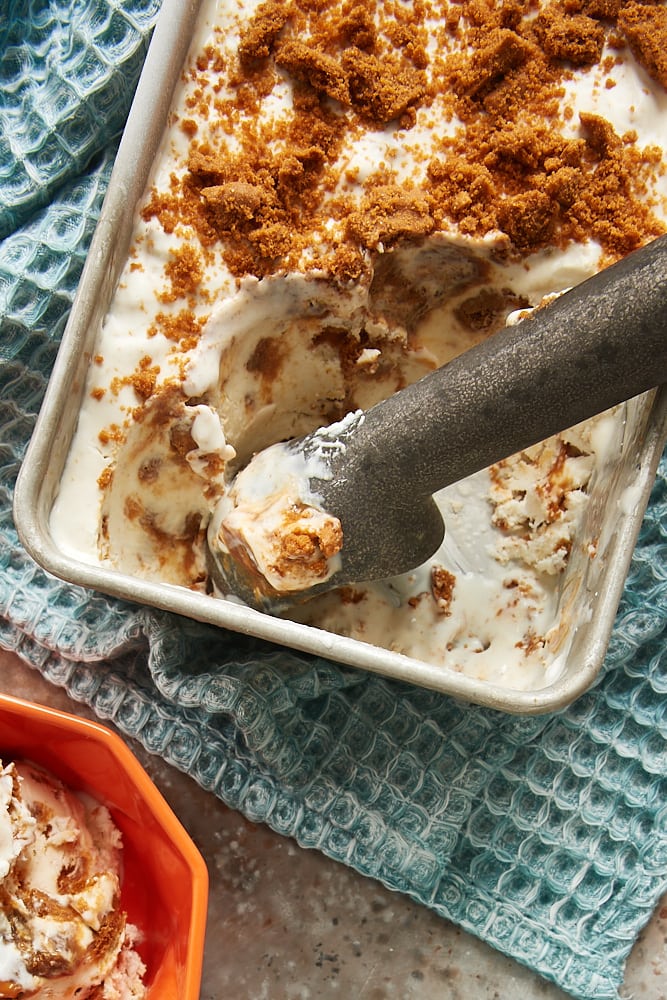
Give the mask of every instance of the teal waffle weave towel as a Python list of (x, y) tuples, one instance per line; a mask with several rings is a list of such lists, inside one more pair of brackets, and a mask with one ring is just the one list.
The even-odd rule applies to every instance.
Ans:
[(40, 570), (20, 547), (11, 514), (13, 487), (68, 314), (157, 11), (158, 0), (4, 0), (0, 27), (0, 260), (0, 645), (16, 652), (58, 685), (244, 814), (408, 895), (554, 981), (575, 997), (599, 1000), (618, 996), (626, 956), (667, 886), (667, 464), (663, 459), (631, 568), (604, 670), (596, 686), (567, 710), (551, 716), (519, 718), (457, 703), (447, 697), (99, 595), (59, 582)]

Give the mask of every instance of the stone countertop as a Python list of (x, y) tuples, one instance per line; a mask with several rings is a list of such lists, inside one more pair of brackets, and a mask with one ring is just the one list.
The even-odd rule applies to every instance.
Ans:
[[(309, 851), (263, 826), (253, 825), (187, 777), (133, 741), (125, 739), (203, 853), (210, 875), (210, 897), (201, 1000), (283, 1000), (344, 997), (348, 1000), (487, 1000), (517, 996), (525, 1000), (565, 1000), (567, 994), (420, 905), (314, 851)], [(638, 1000), (667, 999), (667, 896), (636, 944), (628, 963), (624, 993)], [(97, 718), (87, 707), (75, 702), (14, 655), (0, 650), (0, 691), (90, 718)]]

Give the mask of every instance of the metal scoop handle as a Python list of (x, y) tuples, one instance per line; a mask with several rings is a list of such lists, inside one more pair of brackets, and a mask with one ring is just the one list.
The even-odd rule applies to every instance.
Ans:
[(581, 421), (667, 381), (667, 236), (663, 236), (573, 288), (515, 325), (500, 332), (371, 409), (346, 440), (345, 450), (332, 456), (332, 478), (313, 482), (326, 510), (340, 518), (344, 532), (342, 582), (383, 578), (408, 570), (433, 555), (445, 530), (431, 494), (442, 488)]

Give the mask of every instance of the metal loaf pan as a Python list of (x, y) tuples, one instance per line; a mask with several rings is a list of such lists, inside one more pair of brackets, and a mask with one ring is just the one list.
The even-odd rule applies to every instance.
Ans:
[(94, 354), (94, 344), (112, 296), (130, 241), (134, 208), (143, 194), (168, 116), (173, 91), (185, 60), (199, 7), (191, 0), (164, 0), (103, 207), (46, 396), (16, 486), (14, 510), (16, 526), (25, 548), (42, 567), (64, 580), (123, 599), (144, 604), (337, 661), (503, 711), (530, 714), (553, 711), (569, 703), (592, 684), (602, 665), (628, 568), (667, 433), (667, 390), (651, 393), (628, 404), (623, 455), (610, 477), (597, 482), (587, 514), (586, 535), (597, 540), (597, 557), (569, 567), (563, 585), (561, 603), (564, 629), (572, 638), (564, 671), (556, 682), (539, 690), (519, 691), (481, 681), (374, 646), (260, 613), (238, 604), (201, 595), (180, 587), (152, 583), (71, 559), (59, 550), (50, 534), (49, 517), (76, 424), (88, 366)]

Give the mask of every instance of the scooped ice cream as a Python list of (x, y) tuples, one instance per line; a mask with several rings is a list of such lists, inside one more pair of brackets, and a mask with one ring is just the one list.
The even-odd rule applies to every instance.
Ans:
[[(367, 0), (351, 3), (274, 2), (238, 4), (205, 2), (161, 149), (137, 215), (130, 253), (96, 347), (77, 431), (52, 515), (53, 539), (69, 555), (146, 578), (215, 594), (205, 551), (209, 523), (235, 474), (256, 451), (364, 410), (503, 327), (512, 315), (576, 284), (667, 228), (667, 177), (663, 150), (667, 115), (667, 7), (662, 3), (580, 0), (571, 3), (426, 0), (423, 4)], [(586, 527), (588, 500), (628, 443), (628, 414), (623, 407), (444, 491), (438, 498), (447, 527), (445, 545), (428, 564), (400, 578), (322, 596), (289, 614), (293, 619), (515, 688), (539, 688), (559, 672), (564, 642), (564, 574), (594, 556), (597, 541)]]
[(120, 883), (122, 867), (122, 838), (107, 809), (87, 796), (76, 794), (48, 772), (27, 762), (12, 762), (0, 770), (0, 996), (9, 998), (40, 997), (67, 1000), (140, 1000), (147, 995), (142, 980), (145, 968), (133, 945), (138, 935), (120, 907)]

